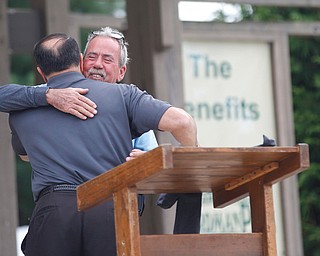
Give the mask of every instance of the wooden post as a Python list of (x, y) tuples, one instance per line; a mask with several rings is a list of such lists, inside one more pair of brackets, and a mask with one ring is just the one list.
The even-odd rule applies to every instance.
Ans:
[[(17, 256), (16, 245), (17, 212), (16, 180), (16, 176), (15, 161), (13, 152), (11, 148), (10, 137), (10, 133), (7, 119), (8, 115), (0, 112), (0, 171), (1, 175), (0, 182), (0, 202), (1, 206), (0, 215), (0, 255), (13, 256)], [(0, 55), (2, 59), (0, 67), (0, 83), (3, 84), (8, 83), (9, 79), (9, 68), (10, 64), (9, 57), (8, 36), (7, 26), (8, 28), (6, 1), (1, 1), (0, 6)]]
[(135, 1), (127, 1), (128, 38), (130, 51), (132, 60), (130, 67), (130, 76), (131, 82), (136, 84), (162, 100), (166, 100), (175, 105), (183, 107), (184, 102), (181, 57), (181, 39), (182, 25), (178, 17), (178, 0), (157, 0), (153, 1), (143, 0), (137, 0)]
[(8, 124), (8, 115), (0, 112), (0, 164), (0, 171), (1, 175), (0, 184), (0, 202), (1, 206), (0, 217), (0, 255), (12, 256), (16, 256), (16, 239), (17, 217), (17, 202), (16, 175), (15, 160), (13, 152), (11, 147), (10, 136), (10, 130)]
[[(127, 38), (129, 42), (129, 50), (131, 61), (128, 70), (130, 77), (130, 82), (135, 84), (157, 98), (167, 101), (176, 106), (184, 107), (183, 81), (182, 74), (181, 40), (182, 24), (179, 20), (178, 15), (178, 0), (136, 0), (134, 1), (127, 1), (127, 19), (128, 25)], [(146, 196), (147, 199), (145, 213), (142, 217), (141, 230), (151, 233), (172, 233), (175, 214), (175, 206), (167, 210), (163, 210), (154, 204), (158, 197), (157, 195)], [(170, 143), (175, 145), (176, 141), (168, 133), (158, 133), (157, 136), (159, 144)]]
[(57, 0), (53, 1), (47, 0), (31, 0), (32, 5), (33, 9), (35, 9), (39, 10), (42, 14), (43, 21), (42, 21), (45, 25), (43, 29), (45, 29), (43, 31), (44, 35), (47, 34), (58, 32), (68, 33), (69, 31), (69, 1), (67, 0)]
[[(38, 11), (40, 14), (40, 38), (36, 40), (38, 40), (42, 37), (49, 34), (58, 32), (65, 33), (69, 32), (69, 0), (58, 0), (54, 1), (44, 0), (31, 0), (31, 4), (33, 9)], [(43, 80), (39, 73), (35, 72), (36, 79), (35, 80), (36, 84), (43, 83)]]
[(273, 200), (272, 185), (264, 185), (262, 181), (258, 180), (257, 182), (252, 183), (249, 188), (250, 192), (250, 200), (252, 224), (252, 232), (256, 233), (260, 232), (263, 233), (263, 240), (264, 256), (277, 256), (276, 239), (276, 232), (274, 216), (274, 207)]
[(113, 194), (114, 202), (114, 207), (118, 210), (118, 214), (115, 214), (116, 235), (117, 251), (117, 255), (141, 256), (140, 241), (140, 235), (139, 222), (137, 198), (136, 187), (132, 187), (130, 188), (125, 188)]

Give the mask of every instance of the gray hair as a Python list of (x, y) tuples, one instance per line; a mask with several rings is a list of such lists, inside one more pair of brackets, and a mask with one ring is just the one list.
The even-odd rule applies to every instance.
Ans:
[(125, 38), (123, 34), (119, 31), (115, 29), (108, 27), (104, 27), (99, 30), (93, 31), (88, 35), (86, 45), (84, 51), (84, 55), (85, 57), (88, 46), (92, 39), (93, 39), (98, 36), (102, 36), (109, 37), (115, 39), (119, 43), (120, 49), (120, 59), (119, 63), (120, 67), (128, 64), (129, 60), (127, 46), (128, 48), (128, 42), (125, 41)]

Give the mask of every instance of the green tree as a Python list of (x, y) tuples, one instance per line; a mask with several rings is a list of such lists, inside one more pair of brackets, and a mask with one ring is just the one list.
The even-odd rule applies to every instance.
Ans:
[(89, 0), (70, 0), (70, 9), (72, 12), (89, 13), (105, 14), (113, 16), (116, 16), (118, 12), (124, 13), (125, 5), (126, 1), (124, 0), (93, 0), (87, 1)]
[(309, 144), (310, 150), (310, 156), (311, 166), (309, 170), (300, 174), (299, 177), (300, 199), (305, 255), (320, 255), (320, 206), (318, 202), (320, 195), (320, 174), (319, 176), (320, 158), (318, 154), (320, 147), (320, 110), (318, 104), (320, 97), (320, 38), (309, 38), (307, 39), (295, 38), (290, 39), (291, 59), (291, 63), (293, 87), (294, 111), (296, 140), (299, 142), (305, 142)]

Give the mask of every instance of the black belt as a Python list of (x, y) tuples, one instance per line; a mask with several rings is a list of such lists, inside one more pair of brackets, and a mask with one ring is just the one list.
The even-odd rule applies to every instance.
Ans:
[(50, 192), (63, 191), (76, 191), (76, 189), (78, 185), (62, 184), (58, 184), (60, 185), (49, 186), (40, 191), (37, 201), (38, 200), (42, 197), (50, 193)]

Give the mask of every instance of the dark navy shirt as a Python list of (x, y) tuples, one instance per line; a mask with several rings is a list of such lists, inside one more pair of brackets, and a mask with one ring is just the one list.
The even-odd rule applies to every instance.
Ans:
[(13, 135), (13, 145), (16, 153), (21, 155), (28, 154), (32, 168), (32, 191), (36, 200), (39, 192), (47, 186), (66, 183), (78, 185), (124, 162), (132, 148), (132, 139), (137, 137), (151, 129), (156, 130), (161, 117), (171, 105), (165, 102), (155, 99), (150, 95), (140, 90), (135, 85), (113, 84), (86, 79), (78, 72), (69, 72), (51, 78), (47, 84), (52, 88), (76, 87), (89, 89), (87, 96), (97, 104), (98, 114), (93, 119), (82, 120), (74, 116), (61, 112), (50, 106), (20, 111), (11, 112), (9, 120)]

